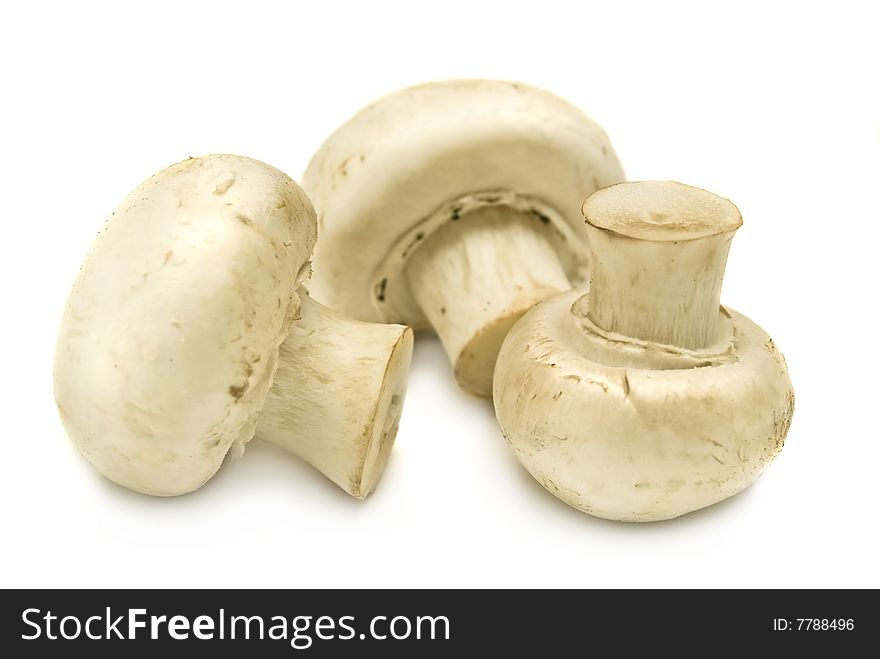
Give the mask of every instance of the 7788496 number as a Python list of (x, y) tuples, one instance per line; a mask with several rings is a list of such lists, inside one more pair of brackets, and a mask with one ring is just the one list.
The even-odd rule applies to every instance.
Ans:
[(793, 619), (777, 618), (773, 620), (773, 631), (780, 631), (792, 630), (799, 631), (852, 631), (854, 628), (854, 619), (850, 618), (824, 619), (826, 618), (797, 618)]

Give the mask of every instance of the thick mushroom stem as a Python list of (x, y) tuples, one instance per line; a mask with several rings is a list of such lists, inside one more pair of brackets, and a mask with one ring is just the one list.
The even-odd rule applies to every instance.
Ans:
[(428, 238), (412, 255), (406, 266), (406, 275), (412, 294), (440, 339), (453, 366), (458, 383), (467, 392), (481, 396), (491, 396), (493, 370), (501, 344), (509, 329), (519, 317), (538, 302), (555, 293), (570, 288), (569, 281), (555, 251), (545, 236), (546, 227), (534, 216), (502, 206), (493, 206), (476, 210), (444, 225)]
[(639, 182), (614, 185), (589, 197), (583, 206), (592, 256), (590, 290), (580, 307), (586, 307), (589, 320), (603, 330), (650, 342), (670, 345), (693, 350), (703, 349), (714, 343), (719, 332), (721, 287), (730, 244), (734, 233), (741, 224), (741, 215), (734, 204), (707, 191), (673, 182)]
[(304, 290), (300, 288), (301, 318), (293, 323), (289, 334), (280, 347), (279, 364), (257, 427), (256, 436), (288, 450), (311, 464), (352, 496), (363, 500), (374, 489), (386, 465), (401, 416), (413, 343), (412, 331), (404, 326), (367, 323), (347, 318), (312, 300)]

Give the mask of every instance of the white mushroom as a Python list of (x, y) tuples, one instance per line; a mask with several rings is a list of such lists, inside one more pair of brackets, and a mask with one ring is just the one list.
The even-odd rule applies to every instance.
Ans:
[(567, 503), (593, 515), (617, 520), (648, 521), (672, 518), (723, 500), (750, 485), (781, 449), (792, 418), (794, 397), (784, 358), (768, 335), (745, 316), (720, 305), (720, 290), (730, 242), (741, 221), (739, 210), (729, 201), (699, 189), (672, 182), (642, 182), (613, 185), (591, 195), (583, 205), (593, 257), (590, 290), (565, 292), (541, 303), (524, 316), (505, 339), (496, 365), (494, 392), (496, 412), (504, 436), (526, 468), (549, 491)]
[(520, 83), (474, 80), (433, 83), (404, 90), (369, 105), (337, 130), (316, 153), (303, 176), (303, 187), (317, 206), (322, 237), (315, 251), (314, 297), (361, 320), (407, 323), (417, 329), (434, 328), (442, 341), (461, 388), (478, 395), (491, 396), (492, 371), (500, 344), (509, 327), (536, 302), (585, 279), (588, 251), (581, 228), (580, 205), (585, 196), (597, 188), (623, 180), (624, 174), (605, 133), (581, 111), (550, 93)]
[(316, 239), (316, 219), (309, 199), (293, 181), (272, 166), (239, 156), (213, 155), (181, 162), (148, 179), (122, 202), (96, 238), (75, 282), (61, 324), (55, 360), (55, 395), (63, 425), (82, 454), (105, 476), (130, 489), (154, 495), (176, 495), (197, 489), (217, 471), (228, 451), (240, 452), (255, 433), (300, 455), (352, 495), (363, 499), (375, 486), (396, 433), (412, 345), (412, 332), (405, 327), (369, 325), (342, 317), (311, 301), (299, 285), (309, 272), (308, 260)]

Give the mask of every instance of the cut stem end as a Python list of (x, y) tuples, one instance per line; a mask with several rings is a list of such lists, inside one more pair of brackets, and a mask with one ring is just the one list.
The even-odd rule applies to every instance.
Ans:
[(294, 322), (280, 349), (279, 364), (257, 428), (257, 437), (282, 447), (310, 463), (352, 496), (363, 499), (375, 488), (384, 470), (396, 435), (404, 400), (413, 344), (412, 330), (404, 326), (366, 323), (347, 318), (314, 301), (301, 289), (302, 308), (300, 320)]

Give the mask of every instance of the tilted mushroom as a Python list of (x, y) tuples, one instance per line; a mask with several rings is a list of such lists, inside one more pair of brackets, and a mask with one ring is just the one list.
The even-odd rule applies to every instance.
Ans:
[(640, 182), (613, 185), (591, 195), (583, 206), (593, 258), (589, 293), (573, 291), (549, 298), (527, 313), (511, 331), (502, 346), (495, 372), (494, 400), (501, 431), (521, 462), (546, 489), (570, 505), (597, 516), (616, 520), (649, 521), (675, 517), (723, 500), (750, 485), (781, 449), (793, 415), (794, 395), (784, 359), (769, 336), (748, 318), (720, 305), (720, 293), (730, 242), (742, 219), (733, 203), (703, 190), (672, 182)]
[(405, 323), (417, 329), (433, 328), (441, 339), (461, 387), (469, 392), (490, 397), (493, 368), (500, 344), (511, 325), (538, 301), (585, 279), (589, 254), (581, 228), (580, 204), (592, 190), (623, 180), (623, 171), (605, 133), (581, 111), (550, 93), (520, 83), (474, 80), (427, 84), (392, 94), (363, 109), (328, 138), (312, 159), (303, 178), (303, 187), (316, 205), (322, 237), (316, 249), (312, 293), (318, 300), (361, 320)]
[(239, 454), (254, 433), (299, 455), (356, 498), (366, 497), (379, 479), (397, 430), (412, 347), (412, 331), (402, 326), (365, 324), (342, 317), (311, 300), (300, 285), (309, 273), (309, 257), (316, 239), (316, 218), (309, 199), (289, 177), (264, 163), (234, 155), (212, 155), (180, 162), (148, 179), (125, 199), (100, 231), (77, 277), (62, 320), (55, 358), (55, 395), (63, 425), (81, 453), (106, 477), (132, 490), (155, 495), (177, 495), (197, 489), (215, 474), (229, 450)]

